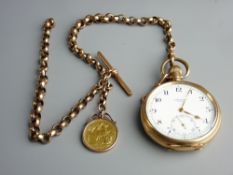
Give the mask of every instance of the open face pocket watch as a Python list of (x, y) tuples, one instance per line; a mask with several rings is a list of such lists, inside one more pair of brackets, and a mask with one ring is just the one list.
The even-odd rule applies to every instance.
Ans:
[[(141, 113), (141, 120), (146, 133), (156, 142), (162, 146), (169, 149), (180, 151), (198, 150), (207, 144), (216, 134), (219, 129), (221, 121), (220, 108), (213, 95), (203, 87), (197, 84), (188, 81), (184, 81), (184, 79), (189, 73), (189, 67), (186, 61), (176, 57), (168, 70), (166, 68), (171, 60), (167, 59), (161, 66), (161, 75), (162, 77), (160, 81), (151, 92), (142, 98)], [(176, 62), (183, 64), (186, 69), (185, 75), (183, 75), (182, 69)]]

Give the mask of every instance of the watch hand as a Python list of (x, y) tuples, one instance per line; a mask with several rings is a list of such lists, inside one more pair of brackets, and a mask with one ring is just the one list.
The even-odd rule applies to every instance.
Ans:
[(179, 111), (187, 114), (194, 117), (196, 119), (200, 119), (202, 118), (189, 112), (184, 110), (183, 108), (179, 108), (181, 109)]
[(186, 128), (186, 127), (184, 123), (177, 117), (177, 118), (181, 124), (181, 125), (185, 130)]
[(191, 89), (192, 88), (190, 88), (187, 93), (185, 98), (180, 109), (184, 109), (183, 108), (187, 100), (187, 98)]

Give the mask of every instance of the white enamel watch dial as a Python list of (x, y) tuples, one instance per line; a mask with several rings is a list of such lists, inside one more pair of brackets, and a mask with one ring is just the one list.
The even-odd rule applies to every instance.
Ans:
[[(144, 114), (142, 108), (142, 118), (144, 127), (147, 131), (152, 138), (160, 143), (162, 139), (158, 137), (158, 134), (154, 137), (151, 129), (157, 133), (162, 136), (171, 140), (174, 140), (183, 144), (199, 140), (204, 139), (208, 140), (212, 138), (205, 138), (208, 136), (211, 137), (215, 134), (217, 125), (215, 124), (219, 125), (219, 109), (217, 103), (212, 95), (206, 90), (202, 87), (196, 84), (190, 82), (180, 81), (171, 82), (165, 83), (157, 87), (149, 94), (144, 102)], [(144, 123), (149, 123), (150, 130), (146, 129), (148, 126)], [(144, 122), (144, 120), (148, 121), (149, 122)]]

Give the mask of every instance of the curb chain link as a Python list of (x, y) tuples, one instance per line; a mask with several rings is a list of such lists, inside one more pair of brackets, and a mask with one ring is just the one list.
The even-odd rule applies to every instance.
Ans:
[(98, 106), (98, 110), (100, 114), (104, 113), (106, 109), (106, 104), (108, 93), (112, 89), (112, 84), (108, 81), (112, 75), (111, 71), (107, 69), (97, 60), (90, 54), (86, 52), (81, 48), (79, 46), (77, 42), (78, 33), (85, 27), (94, 23), (114, 23), (130, 25), (136, 25), (140, 26), (151, 25), (157, 25), (163, 28), (165, 36), (165, 40), (167, 44), (167, 59), (170, 59), (170, 63), (173, 64), (175, 55), (174, 56), (175, 43), (171, 33), (172, 31), (171, 25), (169, 21), (159, 17), (154, 16), (152, 17), (143, 17), (141, 18), (129, 17), (122, 15), (115, 15), (108, 13), (103, 15), (99, 13), (95, 15), (88, 15), (84, 18), (77, 21), (70, 31), (68, 39), (68, 45), (73, 54), (88, 64), (95, 68), (100, 75), (100, 79), (99, 80), (82, 99), (80, 99), (78, 103), (73, 106), (67, 114), (62, 117), (60, 121), (53, 126), (46, 132), (42, 133), (40, 130), (41, 113), (43, 108), (44, 103), (44, 99), (46, 92), (46, 85), (48, 82), (48, 78), (47, 73), (48, 69), (49, 49), (49, 44), (50, 34), (52, 29), (55, 25), (54, 19), (50, 18), (45, 21), (43, 25), (43, 30), (41, 46), (40, 53), (40, 60), (39, 67), (37, 84), (34, 97), (32, 111), (30, 115), (29, 124), (29, 138), (33, 141), (45, 144), (49, 142), (51, 138), (60, 135), (64, 128), (68, 126), (74, 118), (78, 115), (81, 110), (85, 108), (90, 101), (94, 98), (97, 93), (100, 93), (100, 98)]

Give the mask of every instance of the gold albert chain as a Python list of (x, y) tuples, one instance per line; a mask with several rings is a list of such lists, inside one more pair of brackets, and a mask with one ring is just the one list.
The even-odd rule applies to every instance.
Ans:
[[(174, 53), (175, 43), (171, 34), (172, 30), (170, 22), (168, 20), (155, 16), (138, 18), (119, 15), (115, 15), (108, 13), (104, 14), (88, 15), (84, 18), (77, 21), (71, 29), (68, 38), (68, 45), (73, 54), (94, 68), (99, 75), (99, 79), (84, 97), (79, 100), (63, 117), (46, 132), (41, 132), (40, 128), (41, 114), (44, 103), (44, 99), (46, 92), (46, 85), (48, 82), (47, 70), (48, 72), (49, 46), (49, 42), (51, 30), (55, 25), (54, 19), (50, 18), (46, 20), (42, 27), (43, 31), (42, 41), (40, 53), (40, 60), (38, 77), (32, 111), (30, 115), (29, 124), (29, 138), (33, 141), (45, 144), (50, 142), (53, 137), (60, 135), (64, 128), (68, 126), (71, 122), (88, 103), (99, 93), (99, 101), (97, 111), (87, 122), (83, 130), (82, 139), (84, 145), (89, 149), (96, 152), (103, 152), (109, 150), (115, 145), (118, 134), (116, 123), (106, 110), (107, 96), (113, 85), (109, 81), (110, 78), (114, 78), (129, 97), (133, 93), (120, 76), (117, 70), (112, 66), (101, 52), (97, 52), (97, 59), (78, 46), (77, 39), (78, 33), (88, 25), (101, 23), (106, 24), (115, 23), (119, 24), (143, 26), (148, 25), (157, 25), (162, 27), (167, 45), (167, 55), (161, 69), (161, 79), (151, 92), (142, 99), (141, 115), (142, 123), (146, 132), (151, 138), (162, 146), (176, 150), (191, 150), (199, 148), (212, 139), (219, 127), (220, 122), (219, 107), (211, 94), (201, 87), (193, 83), (188, 83), (182, 80), (189, 74), (189, 65), (183, 60), (176, 57)], [(171, 118), (166, 118), (163, 113), (163, 107), (160, 108), (159, 104), (166, 103), (169, 110), (168, 98), (166, 102), (158, 91), (164, 93), (166, 97), (172, 94), (172, 90), (176, 90), (182, 101), (183, 94), (196, 94), (198, 99), (210, 102), (203, 107), (210, 113), (207, 117), (202, 119), (199, 115), (195, 115), (185, 109), (183, 104), (176, 112), (172, 111)], [(184, 75), (177, 62), (181, 63), (187, 69)], [(201, 126), (208, 118), (208, 126)], [(201, 134), (196, 133), (193, 127), (199, 129)], [(206, 131), (211, 124), (213, 130)], [(186, 99), (182, 103), (188, 103)], [(206, 134), (208, 137), (203, 138)], [(175, 94), (174, 98), (178, 98)], [(204, 127), (203, 132), (201, 129)]]

